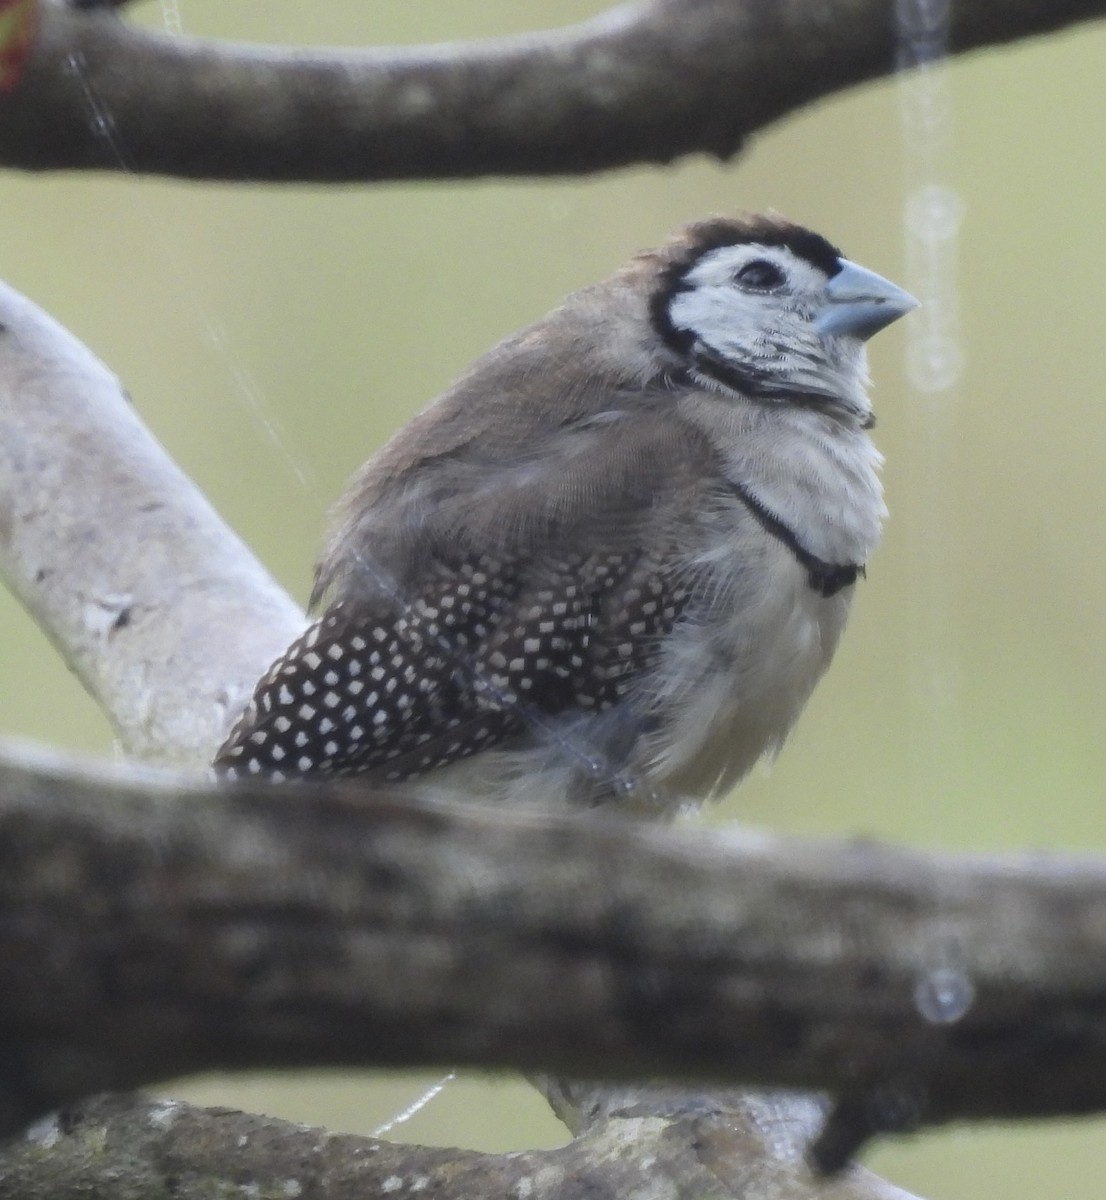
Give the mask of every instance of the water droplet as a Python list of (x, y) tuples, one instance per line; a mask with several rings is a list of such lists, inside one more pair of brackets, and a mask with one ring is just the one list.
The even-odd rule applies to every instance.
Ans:
[(456, 1078), (456, 1073), (451, 1071), (427, 1089), (410, 1104), (372, 1131), (371, 1137), (380, 1137), (389, 1132), (398, 1125), (407, 1122), (416, 1115), (441, 1093), (448, 1084)]
[(93, 134), (98, 137), (109, 137), (111, 133), (111, 124), (108, 118), (99, 113), (95, 113), (90, 118), (90, 128)]
[(930, 63), (943, 58), (947, 51), (950, 16), (950, 0), (896, 0), (896, 21), (898, 33), (900, 66), (908, 66)]
[(896, 15), (900, 38), (907, 39), (923, 36), (927, 37), (942, 36), (946, 33), (950, 15), (949, 0), (898, 0), (896, 7)]
[(952, 388), (959, 379), (963, 370), (964, 358), (961, 348), (953, 338), (939, 333), (926, 333), (908, 343), (907, 360), (907, 371), (911, 384), (920, 392), (940, 392)]
[(608, 772), (608, 765), (605, 759), (599, 756), (587, 755), (582, 755), (582, 761), (586, 771), (594, 778), (602, 778)]
[(925, 1021), (937, 1025), (946, 1025), (955, 1023), (964, 1017), (974, 1003), (975, 991), (970, 979), (963, 971), (950, 967), (939, 967), (929, 971), (918, 980), (914, 990), (914, 1005)]
[(214, 348), (221, 350), (225, 349), (227, 341), (225, 329), (209, 321), (205, 323), (203, 330), (203, 336), (206, 343)]
[(183, 23), (179, 0), (161, 0), (161, 12), (163, 25), (166, 32), (172, 35), (181, 35), (183, 31)]
[(938, 184), (928, 184), (916, 190), (907, 200), (905, 214), (908, 231), (913, 235), (928, 242), (951, 239), (959, 233), (966, 206), (964, 200), (954, 188)]

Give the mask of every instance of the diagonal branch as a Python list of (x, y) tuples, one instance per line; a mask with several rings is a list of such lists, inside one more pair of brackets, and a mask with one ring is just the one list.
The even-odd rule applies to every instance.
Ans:
[(117, 380), (75, 337), (13, 290), (0, 283), (0, 573), (113, 722), (127, 751), (139, 757), (203, 764), (245, 702), (258, 675), (303, 627), (302, 615), (146, 429)]
[[(20, 87), (0, 101), (0, 164), (29, 169), (118, 169), (195, 178), (319, 182), (583, 173), (635, 163), (662, 163), (699, 151), (724, 159), (737, 153), (751, 134), (796, 109), (844, 88), (892, 73), (896, 64), (895, 6), (885, 0), (762, 3), (758, 0), (639, 0), (567, 29), (517, 38), (409, 49), (287, 50), (158, 35), (125, 23), (109, 10), (76, 11), (57, 0), (45, 0), (37, 49)], [(951, 48), (956, 53), (1051, 31), (1106, 14), (1106, 0), (965, 0), (955, 6)]]

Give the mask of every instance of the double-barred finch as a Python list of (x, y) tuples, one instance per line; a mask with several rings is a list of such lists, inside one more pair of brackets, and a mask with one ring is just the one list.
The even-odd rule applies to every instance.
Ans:
[(573, 294), (548, 316), (500, 344), (366, 463), (352, 483), (317, 575), (314, 600), (329, 598), (324, 614), (267, 672), (215, 761), (228, 777), (360, 775), (373, 782), (518, 802), (596, 802), (623, 794), (665, 809), (724, 790), (782, 742), (834, 652), (857, 578), (878, 541), (884, 509), (871, 428), (864, 341), (916, 305), (904, 291), (843, 257), (826, 239), (777, 217), (751, 216), (690, 224), (661, 249), (638, 256), (608, 280)]

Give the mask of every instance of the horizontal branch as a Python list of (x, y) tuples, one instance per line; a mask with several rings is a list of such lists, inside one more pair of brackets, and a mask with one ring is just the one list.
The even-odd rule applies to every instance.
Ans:
[(172, 777), (144, 779), (18, 766), (0, 764), (0, 1027), (10, 1115), (16, 1121), (99, 1088), (134, 1086), (186, 1072), (267, 1065), (480, 1065), (616, 1078), (681, 1078), (826, 1090), (915, 1124), (962, 1118), (1052, 1116), (1106, 1109), (1106, 865), (1065, 859), (967, 859), (902, 851), (867, 843), (823, 845), (739, 832), (677, 830), (613, 817), (537, 816), (393, 800), (352, 785), (206, 788)]
[[(567, 29), (509, 39), (401, 49), (291, 50), (166, 36), (127, 24), (110, 10), (75, 10), (56, 0), (42, 0), (43, 18), (36, 49), (21, 85), (0, 101), (0, 165), (30, 169), (94, 169), (235, 180), (341, 181), (583, 173), (635, 163), (663, 163), (697, 151), (725, 159), (739, 151), (751, 133), (818, 98), (894, 71), (898, 55), (893, 5), (884, 0), (765, 4), (756, 0), (639, 0)], [(1051, 31), (1106, 14), (1106, 0), (963, 0), (954, 6), (950, 49), (959, 52)]]
[[(127, 1095), (95, 1098), (34, 1126), (23, 1140), (7, 1143), (0, 1158), (0, 1194), (22, 1200), (119, 1200), (124, 1179), (127, 1197), (173, 1196), (173, 1200), (210, 1200), (211, 1196), (241, 1195), (363, 1200), (367, 1197), (527, 1197), (538, 1200), (649, 1196), (650, 1200), (722, 1200), (816, 1196), (818, 1200), (913, 1200), (903, 1191), (856, 1167), (832, 1180), (813, 1181), (794, 1166), (818, 1111), (807, 1103), (807, 1120), (796, 1120), (784, 1104), (746, 1098), (725, 1111), (705, 1107), (664, 1120), (626, 1113), (556, 1149), (495, 1155), (463, 1150), (397, 1145), (224, 1109), (203, 1110), (176, 1102)], [(766, 1160), (757, 1135), (773, 1137), (780, 1162)]]

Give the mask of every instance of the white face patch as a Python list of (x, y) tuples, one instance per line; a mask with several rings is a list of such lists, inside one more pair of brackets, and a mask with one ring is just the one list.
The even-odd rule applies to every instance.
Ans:
[[(674, 330), (690, 335), (692, 366), (702, 369), (706, 381), (719, 388), (784, 398), (790, 393), (821, 397), (862, 417), (870, 411), (865, 394), (866, 367), (862, 345), (854, 338), (822, 338), (813, 323), (829, 302), (825, 290), (829, 278), (824, 271), (785, 246), (743, 243), (708, 250), (684, 275), (679, 289), (671, 297), (667, 313)], [(755, 391), (741, 385), (742, 378), (758, 383)], [(704, 360), (709, 356), (720, 369), (712, 371)]]
[[(827, 275), (786, 248), (753, 243), (726, 246), (707, 252), (684, 277), (683, 289), (674, 295), (668, 310), (674, 328), (690, 332), (700, 342), (726, 357), (747, 355), (751, 341), (764, 340), (771, 342), (789, 340), (823, 303)], [(776, 275), (779, 281), (758, 287), (759, 278)]]

